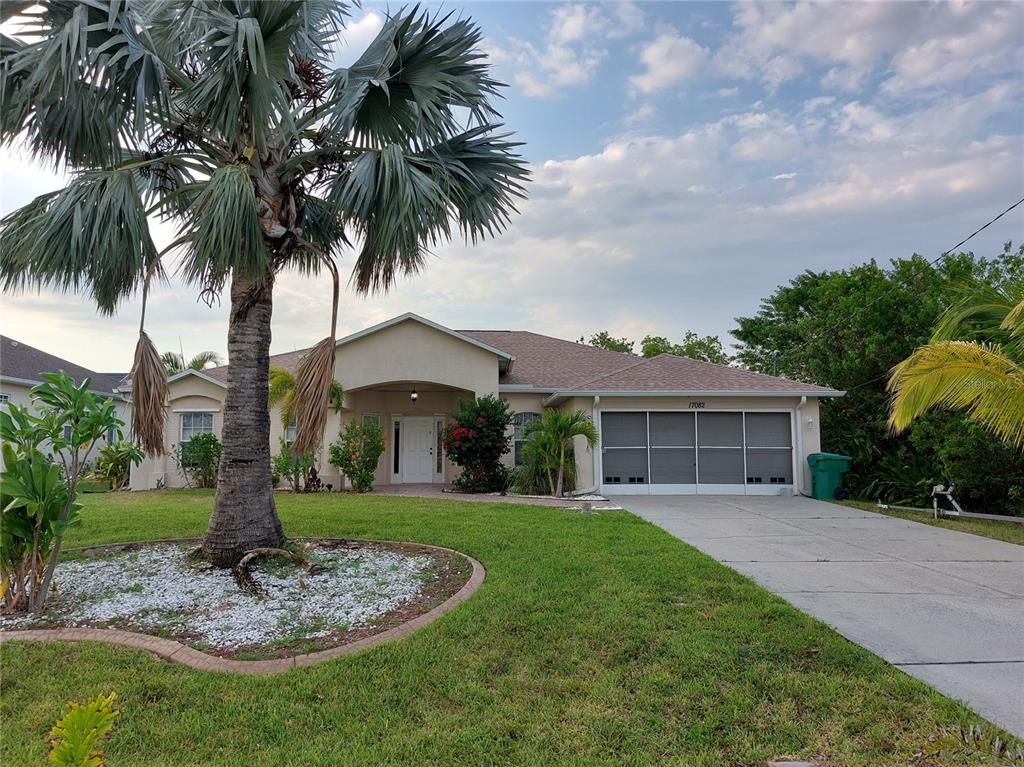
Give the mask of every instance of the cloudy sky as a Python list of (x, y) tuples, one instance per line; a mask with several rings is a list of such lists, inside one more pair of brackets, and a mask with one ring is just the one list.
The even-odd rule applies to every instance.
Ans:
[[(728, 337), (735, 317), (755, 312), (760, 299), (801, 271), (844, 267), (873, 258), (881, 262), (918, 252), (933, 258), (1024, 195), (1024, 7), (1013, 3), (625, 3), (447, 3), (444, 8), (478, 20), (498, 76), (510, 85), (502, 110), (508, 125), (522, 138), (534, 174), (529, 199), (504, 236), (473, 248), (457, 242), (437, 249), (424, 274), (403, 281), (386, 297), (342, 299), (341, 335), (410, 310), (454, 328), (522, 328), (571, 339), (602, 329), (637, 339), (649, 332), (676, 338), (686, 329)], [(126, 304), (114, 318), (99, 317), (85, 297), (45, 293), (2, 296), (2, 333), (99, 370), (127, 370), (137, 331), (138, 302)], [(195, 290), (174, 281), (153, 295), (146, 325), (161, 350), (226, 350), (226, 308), (197, 303)], [(329, 284), (288, 274), (276, 287), (273, 352), (309, 346), (329, 331)], [(0, 153), (0, 210), (7, 212), (64, 181), (14, 149)], [(366, 3), (353, 19), (338, 61), (351, 62), (379, 29), (388, 6)], [(1018, 209), (971, 243), (976, 253), (995, 254), (1005, 240), (1024, 240), (1024, 210)]]

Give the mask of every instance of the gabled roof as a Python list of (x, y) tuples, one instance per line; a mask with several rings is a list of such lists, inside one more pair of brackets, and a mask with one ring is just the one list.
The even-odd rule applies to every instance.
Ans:
[(586, 380), (618, 370), (635, 363), (641, 359), (635, 355), (613, 351), (526, 331), (494, 330), (462, 330), (461, 334), (515, 354), (516, 362), (514, 370), (498, 379), (501, 385), (530, 386), (546, 390), (573, 386)]
[[(739, 368), (665, 354), (648, 359), (633, 354), (617, 352), (527, 331), (497, 330), (451, 330), (411, 312), (338, 340), (340, 346), (405, 321), (414, 321), (494, 353), (499, 359), (499, 385), (503, 391), (535, 391), (546, 394), (566, 396), (595, 394), (680, 395), (711, 395), (838, 396), (843, 393), (833, 389), (762, 374)], [(270, 356), (270, 363), (293, 371), (309, 348)], [(226, 383), (226, 366), (201, 371), (202, 376)]]
[(407, 321), (413, 321), (494, 354), (504, 363), (499, 366), (502, 373), (511, 369), (512, 363), (516, 360), (516, 356), (503, 348), (499, 348), (475, 337), (471, 334), (450, 329), (412, 312), (408, 312), (342, 338), (335, 343), (339, 347), (388, 328), (392, 327)]
[(124, 373), (102, 373), (91, 370), (6, 336), (0, 336), (0, 378), (28, 385), (35, 385), (42, 382), (41, 373), (64, 372), (80, 385), (85, 378), (91, 379), (91, 391), (103, 394), (115, 394), (119, 384), (128, 375)]
[(744, 369), (665, 354), (649, 359), (525, 331), (463, 330), (462, 333), (513, 352), (517, 360), (514, 372), (499, 379), (502, 387), (531, 388), (546, 392), (571, 394), (632, 393), (705, 394), (758, 394), (836, 396), (842, 393), (836, 390), (758, 373)]

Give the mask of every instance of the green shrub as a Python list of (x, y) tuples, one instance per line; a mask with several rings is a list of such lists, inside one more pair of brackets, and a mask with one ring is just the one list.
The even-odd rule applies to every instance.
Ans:
[(113, 693), (107, 696), (100, 694), (93, 700), (85, 704), (71, 703), (56, 724), (50, 734), (51, 743), (48, 762), (56, 767), (101, 767), (104, 763), (104, 754), (99, 747), (101, 743), (110, 733), (114, 720), (120, 713), (112, 707), (117, 694)]
[(296, 454), (289, 445), (283, 436), (279, 440), (279, 452), (271, 458), (272, 481), (274, 476), (278, 477), (274, 482), (275, 488), (282, 479), (287, 481), (293, 491), (297, 493), (302, 491), (304, 482), (314, 462), (314, 457), (312, 453), (304, 455)]
[(465, 492), (500, 492), (507, 488), (509, 480), (509, 471), (501, 462), (501, 457), (510, 452), (511, 442), (509, 430), (514, 417), (506, 402), (493, 395), (460, 402), (459, 411), (452, 416), (454, 422), (447, 425), (444, 435), (443, 446), (449, 460), (462, 468), (462, 472), (453, 484)]
[(119, 440), (101, 448), (98, 452), (92, 474), (93, 479), (108, 482), (111, 489), (116, 490), (128, 483), (129, 479), (131, 466), (140, 464), (144, 457), (143, 451), (136, 445), (126, 440)]
[(191, 439), (176, 446), (171, 452), (171, 456), (177, 468), (190, 488), (215, 488), (222, 445), (215, 435), (208, 433), (195, 435)]
[[(77, 522), (80, 506), (76, 502), (79, 483), (91, 452), (105, 434), (112, 429), (120, 438), (123, 424), (117, 417), (112, 400), (99, 398), (89, 390), (90, 380), (86, 379), (78, 386), (68, 375), (43, 373), (44, 382), (31, 389), (33, 405), (40, 415), (34, 415), (25, 407), (14, 405), (0, 411), (0, 430), (4, 463), (0, 483), (0, 611), (42, 610), (46, 601), (66, 530)], [(44, 455), (40, 448), (45, 444), (52, 450), (52, 455)]]
[(366, 492), (372, 490), (375, 472), (380, 458), (385, 449), (384, 435), (380, 425), (372, 422), (359, 423), (353, 420), (347, 424), (339, 436), (339, 440), (329, 446), (329, 462), (347, 476), (356, 492)]

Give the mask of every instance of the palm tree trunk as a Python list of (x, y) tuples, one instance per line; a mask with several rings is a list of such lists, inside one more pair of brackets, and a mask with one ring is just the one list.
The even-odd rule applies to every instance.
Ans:
[(235, 277), (231, 287), (231, 309), (228, 334), (228, 387), (223, 411), (222, 446), (213, 513), (203, 542), (203, 550), (217, 566), (233, 566), (249, 549), (279, 546), (285, 537), (276, 511), (271, 484), (270, 421), (268, 402), (268, 378), (273, 278), (269, 277), (262, 285)]

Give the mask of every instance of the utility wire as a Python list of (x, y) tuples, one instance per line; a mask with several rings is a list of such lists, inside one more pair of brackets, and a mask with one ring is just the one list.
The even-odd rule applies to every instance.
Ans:
[[(929, 262), (929, 266), (934, 266), (947, 257), (978, 234), (986, 229), (1005, 215), (1024, 203), (1024, 198), (1022, 198), (989, 221), (952, 247), (942, 253), (937, 257)], [(857, 309), (861, 311), (868, 308), (881, 300), (894, 290), (896, 286), (893, 286), (867, 303)], [(846, 324), (846, 322), (841, 320), (825, 330), (820, 332), (818, 336), (830, 333), (841, 325)]]
[[(970, 240), (1019, 206), (1024, 205), (1024, 197), (1016, 202), (1000, 213), (952, 247), (942, 253), (934, 259), (928, 262), (929, 266), (934, 266), (947, 257)], [(866, 309), (881, 300), (894, 290), (896, 286), (892, 286), (869, 302), (859, 307), (858, 312)], [(868, 380), (847, 388), (846, 391), (851, 391), (875, 382), (887, 376), (887, 372)], [(831, 332), (840, 326), (847, 323), (849, 319), (839, 321), (826, 329), (816, 334), (819, 338)]]

